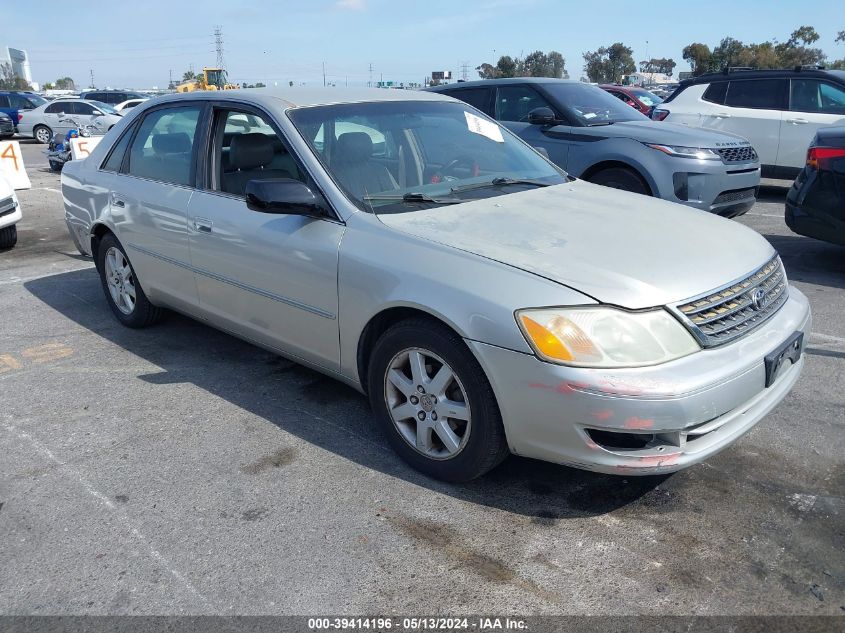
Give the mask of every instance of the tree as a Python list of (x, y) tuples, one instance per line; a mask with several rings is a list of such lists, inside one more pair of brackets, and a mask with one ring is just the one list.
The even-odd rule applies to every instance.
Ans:
[(71, 77), (65, 76), (56, 80), (55, 84), (55, 88), (59, 90), (75, 90), (75, 82)]
[(197, 79), (197, 75), (195, 74), (193, 70), (188, 70), (183, 73), (183, 75), (182, 82), (186, 82)]
[(591, 82), (598, 83), (615, 83), (620, 82), (623, 76), (633, 73), (637, 68), (632, 55), (632, 49), (620, 42), (616, 42), (608, 47), (602, 47), (593, 52), (588, 51), (583, 54), (585, 64), (584, 69)]
[(496, 67), (488, 63), (482, 63), (480, 66), (476, 67), (480, 78), (485, 79), (494, 79), (499, 76), (498, 71)]
[(712, 54), (708, 45), (701, 43), (692, 43), (684, 48), (682, 52), (683, 59), (690, 64), (691, 69), (694, 76), (700, 75), (711, 70), (711, 62)]
[(672, 58), (654, 58), (640, 62), (640, 72), (645, 73), (656, 73), (663, 74), (670, 76), (673, 74), (676, 63)]
[(496, 69), (499, 77), (508, 78), (516, 77), (517, 65), (515, 60), (509, 56), (505, 55), (500, 57), (496, 65)]
[(775, 46), (781, 67), (788, 67), (819, 64), (825, 61), (825, 54), (821, 49), (808, 46), (814, 43), (821, 37), (812, 26), (802, 26), (792, 32), (788, 40)]
[(258, 82), (253, 86), (256, 88), (261, 88), (266, 87), (264, 83), (262, 82)]
[(10, 63), (6, 62), (1, 64), (0, 65), (0, 89), (11, 90), (31, 90), (29, 83), (15, 73), (13, 68)]

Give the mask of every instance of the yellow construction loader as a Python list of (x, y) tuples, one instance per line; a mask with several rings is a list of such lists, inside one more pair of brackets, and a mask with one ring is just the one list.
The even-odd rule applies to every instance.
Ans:
[(177, 92), (192, 92), (198, 90), (231, 90), (240, 88), (237, 84), (230, 84), (226, 83), (226, 73), (224, 69), (211, 67), (204, 67), (201, 74), (197, 75), (196, 78), (179, 84), (176, 88)]

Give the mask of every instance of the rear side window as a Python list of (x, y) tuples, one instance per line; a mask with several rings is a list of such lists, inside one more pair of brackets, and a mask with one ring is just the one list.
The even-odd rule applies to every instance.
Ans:
[(792, 79), (790, 93), (790, 110), (794, 111), (839, 114), (845, 114), (845, 89), (831, 84), (813, 79)]
[(737, 107), (760, 109), (784, 110), (786, 105), (785, 100), (787, 84), (787, 79), (750, 79), (746, 80), (730, 80), (725, 101), (725, 105)]
[(201, 110), (201, 106), (183, 106), (156, 110), (146, 115), (130, 148), (128, 171), (131, 175), (174, 184), (191, 186), (191, 171), (194, 141)]
[(68, 107), (68, 104), (64, 102), (57, 103), (53, 103), (47, 106), (44, 111), (45, 113), (54, 114), (65, 112)]
[(475, 88), (471, 89), (462, 89), (445, 92), (450, 96), (460, 100), (468, 104), (489, 115), (493, 114), (491, 105), (492, 97), (492, 90), (488, 88)]
[(507, 86), (499, 88), (496, 105), (496, 119), (503, 121), (527, 122), (529, 112), (537, 108), (546, 107), (555, 110), (547, 100), (530, 86)]
[(702, 99), (706, 101), (718, 104), (724, 104), (728, 86), (728, 82), (724, 81), (716, 82), (710, 84), (702, 95)]
[(121, 137), (111, 150), (108, 157), (101, 167), (103, 171), (119, 172), (127, 149), (132, 138), (133, 133), (136, 125), (125, 131)]

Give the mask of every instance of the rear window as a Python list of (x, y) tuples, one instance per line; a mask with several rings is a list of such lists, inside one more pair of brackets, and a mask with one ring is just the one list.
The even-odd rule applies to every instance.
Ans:
[(725, 101), (725, 105), (736, 107), (781, 110), (785, 109), (785, 102), (787, 83), (787, 79), (749, 79), (745, 80), (730, 80)]
[(728, 86), (728, 82), (724, 81), (711, 83), (703, 94), (702, 99), (706, 101), (718, 104), (724, 104)]

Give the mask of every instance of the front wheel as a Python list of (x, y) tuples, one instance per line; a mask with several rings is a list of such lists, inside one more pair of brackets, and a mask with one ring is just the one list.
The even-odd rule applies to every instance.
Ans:
[(49, 160), (49, 164), (51, 171), (56, 172), (61, 172), (63, 167), (64, 163), (57, 161), (53, 160)]
[(635, 193), (646, 195), (651, 195), (650, 189), (647, 185), (637, 173), (630, 169), (621, 167), (614, 167), (601, 170), (588, 179), (592, 183)]
[(150, 303), (139, 283), (129, 260), (122, 246), (112, 234), (108, 234), (101, 239), (97, 252), (98, 258), (97, 263), (103, 289), (110, 307), (115, 316), (123, 325), (133, 328), (145, 327), (159, 321), (163, 311)]
[(432, 477), (448, 481), (467, 481), (482, 475), (500, 463), (509, 453), (499, 409), (492, 389), (480, 365), (459, 336), (444, 326), (426, 319), (411, 319), (394, 325), (379, 338), (374, 348), (368, 374), (368, 383), (371, 406), (392, 447), (411, 466)]
[(51, 130), (47, 126), (39, 125), (34, 128), (33, 133), (34, 139), (40, 143), (45, 144), (49, 143), (52, 138), (53, 134)]
[(12, 248), (17, 242), (17, 231), (15, 225), (11, 225), (0, 229), (0, 249), (5, 249)]

